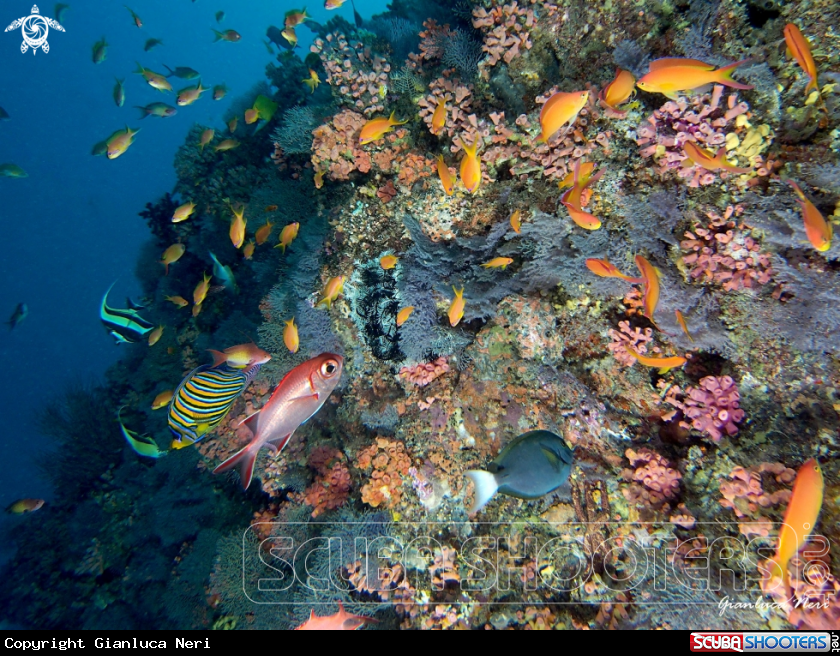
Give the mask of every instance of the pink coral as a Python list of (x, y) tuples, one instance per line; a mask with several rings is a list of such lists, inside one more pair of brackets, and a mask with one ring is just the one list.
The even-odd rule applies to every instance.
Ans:
[[(599, 146), (607, 154), (612, 133), (608, 131), (601, 132), (596, 129), (594, 123), (599, 113), (596, 94), (591, 91), (586, 106), (581, 110), (574, 124), (562, 130), (547, 143), (535, 143), (536, 136), (540, 129), (538, 124), (533, 126), (526, 115), (519, 116), (512, 125), (507, 123), (504, 112), (490, 114), (492, 126), (485, 126), (483, 120), (476, 125), (476, 130), (489, 145), (482, 155), (482, 160), (496, 167), (509, 162), (512, 175), (523, 177), (535, 171), (540, 171), (548, 178), (560, 180), (574, 169), (575, 162), (585, 157), (591, 160), (591, 155)], [(553, 88), (535, 99), (538, 104), (544, 104), (557, 89)]]
[[(684, 152), (684, 144), (690, 140), (703, 148), (715, 152), (726, 143), (726, 132), (734, 130), (734, 118), (748, 110), (746, 103), (738, 103), (735, 91), (728, 96), (725, 108), (720, 102), (723, 88), (716, 84), (712, 94), (698, 94), (687, 98), (681, 97), (667, 102), (638, 127), (636, 143), (641, 147), (640, 152), (643, 157), (653, 157), (658, 166), (657, 171), (662, 177), (673, 170), (678, 177), (687, 180), (690, 187), (706, 186), (717, 182), (718, 175), (694, 164)], [(721, 170), (720, 177), (725, 178), (730, 174)]]
[(495, 66), (502, 58), (508, 65), (523, 51), (528, 50), (533, 46), (529, 33), (536, 23), (536, 18), (533, 10), (520, 6), (515, 0), (508, 4), (494, 6), (488, 11), (480, 6), (473, 10), (473, 27), (485, 30), (485, 35), (482, 49), (487, 55), (480, 68), (482, 77), (488, 79), (487, 68)]
[(681, 420), (680, 425), (686, 428), (693, 428), (706, 434), (716, 443), (720, 441), (724, 433), (733, 437), (738, 431), (738, 423), (744, 419), (745, 413), (739, 407), (740, 395), (732, 378), (728, 376), (707, 376), (700, 380), (700, 388), (689, 387), (684, 391), (685, 397), (684, 401), (680, 401), (676, 398), (680, 388), (672, 388), (666, 398), (667, 402), (683, 411), (685, 418), (690, 419), (691, 424)]
[(705, 227), (694, 225), (693, 232), (685, 232), (685, 238), (680, 244), (682, 250), (690, 252), (683, 256), (683, 261), (689, 268), (690, 277), (705, 282), (714, 282), (721, 285), (728, 291), (735, 291), (744, 288), (752, 288), (771, 282), (773, 274), (769, 253), (762, 253), (759, 244), (744, 225), (739, 226), (731, 217), (740, 215), (744, 209), (739, 206), (728, 206), (722, 218), (713, 210), (705, 212), (711, 222)]
[(667, 502), (674, 499), (678, 496), (681, 477), (680, 473), (672, 468), (668, 460), (652, 450), (643, 448), (636, 451), (627, 448), (625, 455), (634, 469), (624, 469), (623, 476), (625, 480), (636, 481), (622, 491), (628, 501), (637, 503), (637, 505), (658, 508)]
[(420, 99), (418, 103), (420, 110), (419, 115), (431, 131), (432, 118), (439, 101), (443, 98), (446, 102), (446, 119), (442, 132), (450, 137), (467, 133), (474, 138), (475, 130), (470, 121), (472, 94), (472, 85), (464, 85), (449, 79), (445, 71), (444, 76), (433, 81), (429, 86), (430, 94)]
[[(625, 367), (631, 367), (638, 361), (626, 351), (625, 346), (629, 345), (633, 350), (640, 354), (647, 353), (649, 344), (653, 338), (653, 332), (651, 328), (641, 329), (637, 327), (631, 329), (628, 321), (619, 321), (619, 330), (611, 329), (607, 331), (612, 341), (607, 347), (612, 353), (614, 358)], [(652, 347), (653, 352), (659, 352), (658, 347)]]
[[(766, 488), (773, 481), (779, 485), (790, 485), (795, 478), (796, 472), (781, 463), (762, 463), (748, 468), (735, 466), (727, 477), (729, 479), (720, 483), (720, 491), (723, 496), (719, 501), (720, 505), (733, 510), (738, 518), (748, 517), (761, 520), (761, 515), (756, 514), (761, 509), (785, 504), (790, 500), (791, 490), (782, 488), (771, 492)], [(747, 527), (742, 527), (742, 534), (757, 533)]]
[(420, 387), (426, 386), (449, 370), (449, 366), (446, 357), (439, 357), (434, 362), (428, 363), (422, 363), (409, 367), (402, 367), (398, 375), (404, 380)]
[(333, 89), (335, 100), (339, 103), (352, 106), (355, 110), (369, 117), (375, 113), (381, 113), (385, 110), (380, 93), (380, 88), (387, 85), (390, 66), (386, 60), (372, 53), (369, 47), (358, 41), (350, 42), (342, 32), (334, 32), (327, 35), (325, 40), (317, 37), (310, 49), (314, 53), (318, 54), (327, 73), (327, 81)]

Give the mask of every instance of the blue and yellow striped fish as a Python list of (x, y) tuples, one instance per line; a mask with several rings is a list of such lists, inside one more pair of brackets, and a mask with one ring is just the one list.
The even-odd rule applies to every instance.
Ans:
[(174, 436), (171, 448), (178, 449), (188, 446), (200, 440), (223, 420), (236, 400), (260, 370), (261, 364), (255, 364), (245, 369), (234, 369), (224, 364), (217, 367), (210, 365), (203, 365), (190, 372), (181, 383), (175, 392), (169, 406), (168, 425)]

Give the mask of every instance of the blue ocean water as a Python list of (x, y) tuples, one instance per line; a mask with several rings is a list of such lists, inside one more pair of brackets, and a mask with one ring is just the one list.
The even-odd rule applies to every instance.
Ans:
[[(28, 303), (29, 315), (13, 332), (0, 328), (0, 368), (5, 372), (0, 397), (0, 414), (4, 419), (0, 448), (5, 453), (0, 498), (2, 508), (20, 497), (50, 497), (49, 484), (37, 475), (33, 463), (46, 448), (46, 439), (37, 433), (35, 420), (44, 403), (72, 381), (96, 380), (122, 352), (98, 321), (99, 303), (106, 289), (117, 280), (111, 300), (120, 307), (125, 296), (140, 292), (133, 273), (140, 245), (150, 237), (139, 211), (174, 187), (173, 155), (195, 122), (222, 127), (222, 116), (231, 101), (265, 78), (265, 65), (274, 60), (263, 43), (268, 25), (282, 25), (284, 13), (297, 5), (266, 0), (231, 3), (181, 0), (142, 0), (129, 5), (141, 18), (144, 26), (138, 30), (122, 2), (70, 1), (61, 33), (52, 29), (48, 36), (49, 52), (21, 53), (21, 30), (0, 33), (0, 104), (12, 119), (0, 122), (0, 163), (14, 162), (30, 176), (22, 179), (0, 178), (0, 218), (5, 242), (1, 260), (0, 315), (7, 320), (19, 302)], [(174, 105), (174, 95), (154, 91), (136, 71), (137, 64), (165, 74), (165, 67), (188, 66), (200, 72), (204, 87), (224, 83), (230, 91), (223, 101), (213, 101), (209, 93), (171, 118), (144, 118), (136, 107), (159, 101)], [(126, 126), (142, 129), (129, 151), (115, 160), (90, 156), (93, 145)], [(29, 0), (10, 0), (0, 4), (0, 23), (4, 27), (33, 11)], [(315, 21), (324, 22), (337, 14), (353, 22), (350, 2), (332, 13), (311, 3), (306, 9)], [(367, 18), (385, 9), (385, 0), (357, 0), (356, 9)], [(243, 36), (238, 43), (214, 42), (212, 29), (235, 29)], [(104, 36), (109, 44), (105, 62), (92, 63), (92, 45)], [(125, 78), (126, 102), (120, 109), (111, 98), (116, 78)], [(301, 58), (305, 56), (312, 39), (310, 30), (299, 29)], [(162, 39), (163, 45), (143, 52), (148, 38)], [(52, 17), (54, 4), (38, 5), (41, 15)], [(193, 83), (172, 77), (175, 91)], [(227, 15), (220, 24), (214, 18), (220, 9)], [(0, 530), (11, 520), (2, 514)]]

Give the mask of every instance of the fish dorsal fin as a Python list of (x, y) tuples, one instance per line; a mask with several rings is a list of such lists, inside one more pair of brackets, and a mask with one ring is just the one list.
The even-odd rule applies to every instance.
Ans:
[(700, 68), (704, 70), (713, 70), (716, 66), (694, 59), (678, 58), (672, 57), (670, 58), (662, 58), (655, 60), (650, 63), (649, 70), (651, 72), (677, 66), (682, 67), (693, 67)]

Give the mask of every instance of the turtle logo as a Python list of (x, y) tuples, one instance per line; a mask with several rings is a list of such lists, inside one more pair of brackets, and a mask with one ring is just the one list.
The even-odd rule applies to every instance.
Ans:
[(49, 45), (47, 41), (48, 32), (50, 27), (62, 32), (66, 31), (57, 21), (40, 15), (38, 5), (33, 5), (32, 11), (31, 15), (20, 18), (11, 23), (5, 30), (5, 32), (21, 28), (23, 39), (21, 46), (21, 52), (26, 53), (31, 46), (34, 55), (40, 47), (45, 53), (49, 53)]

